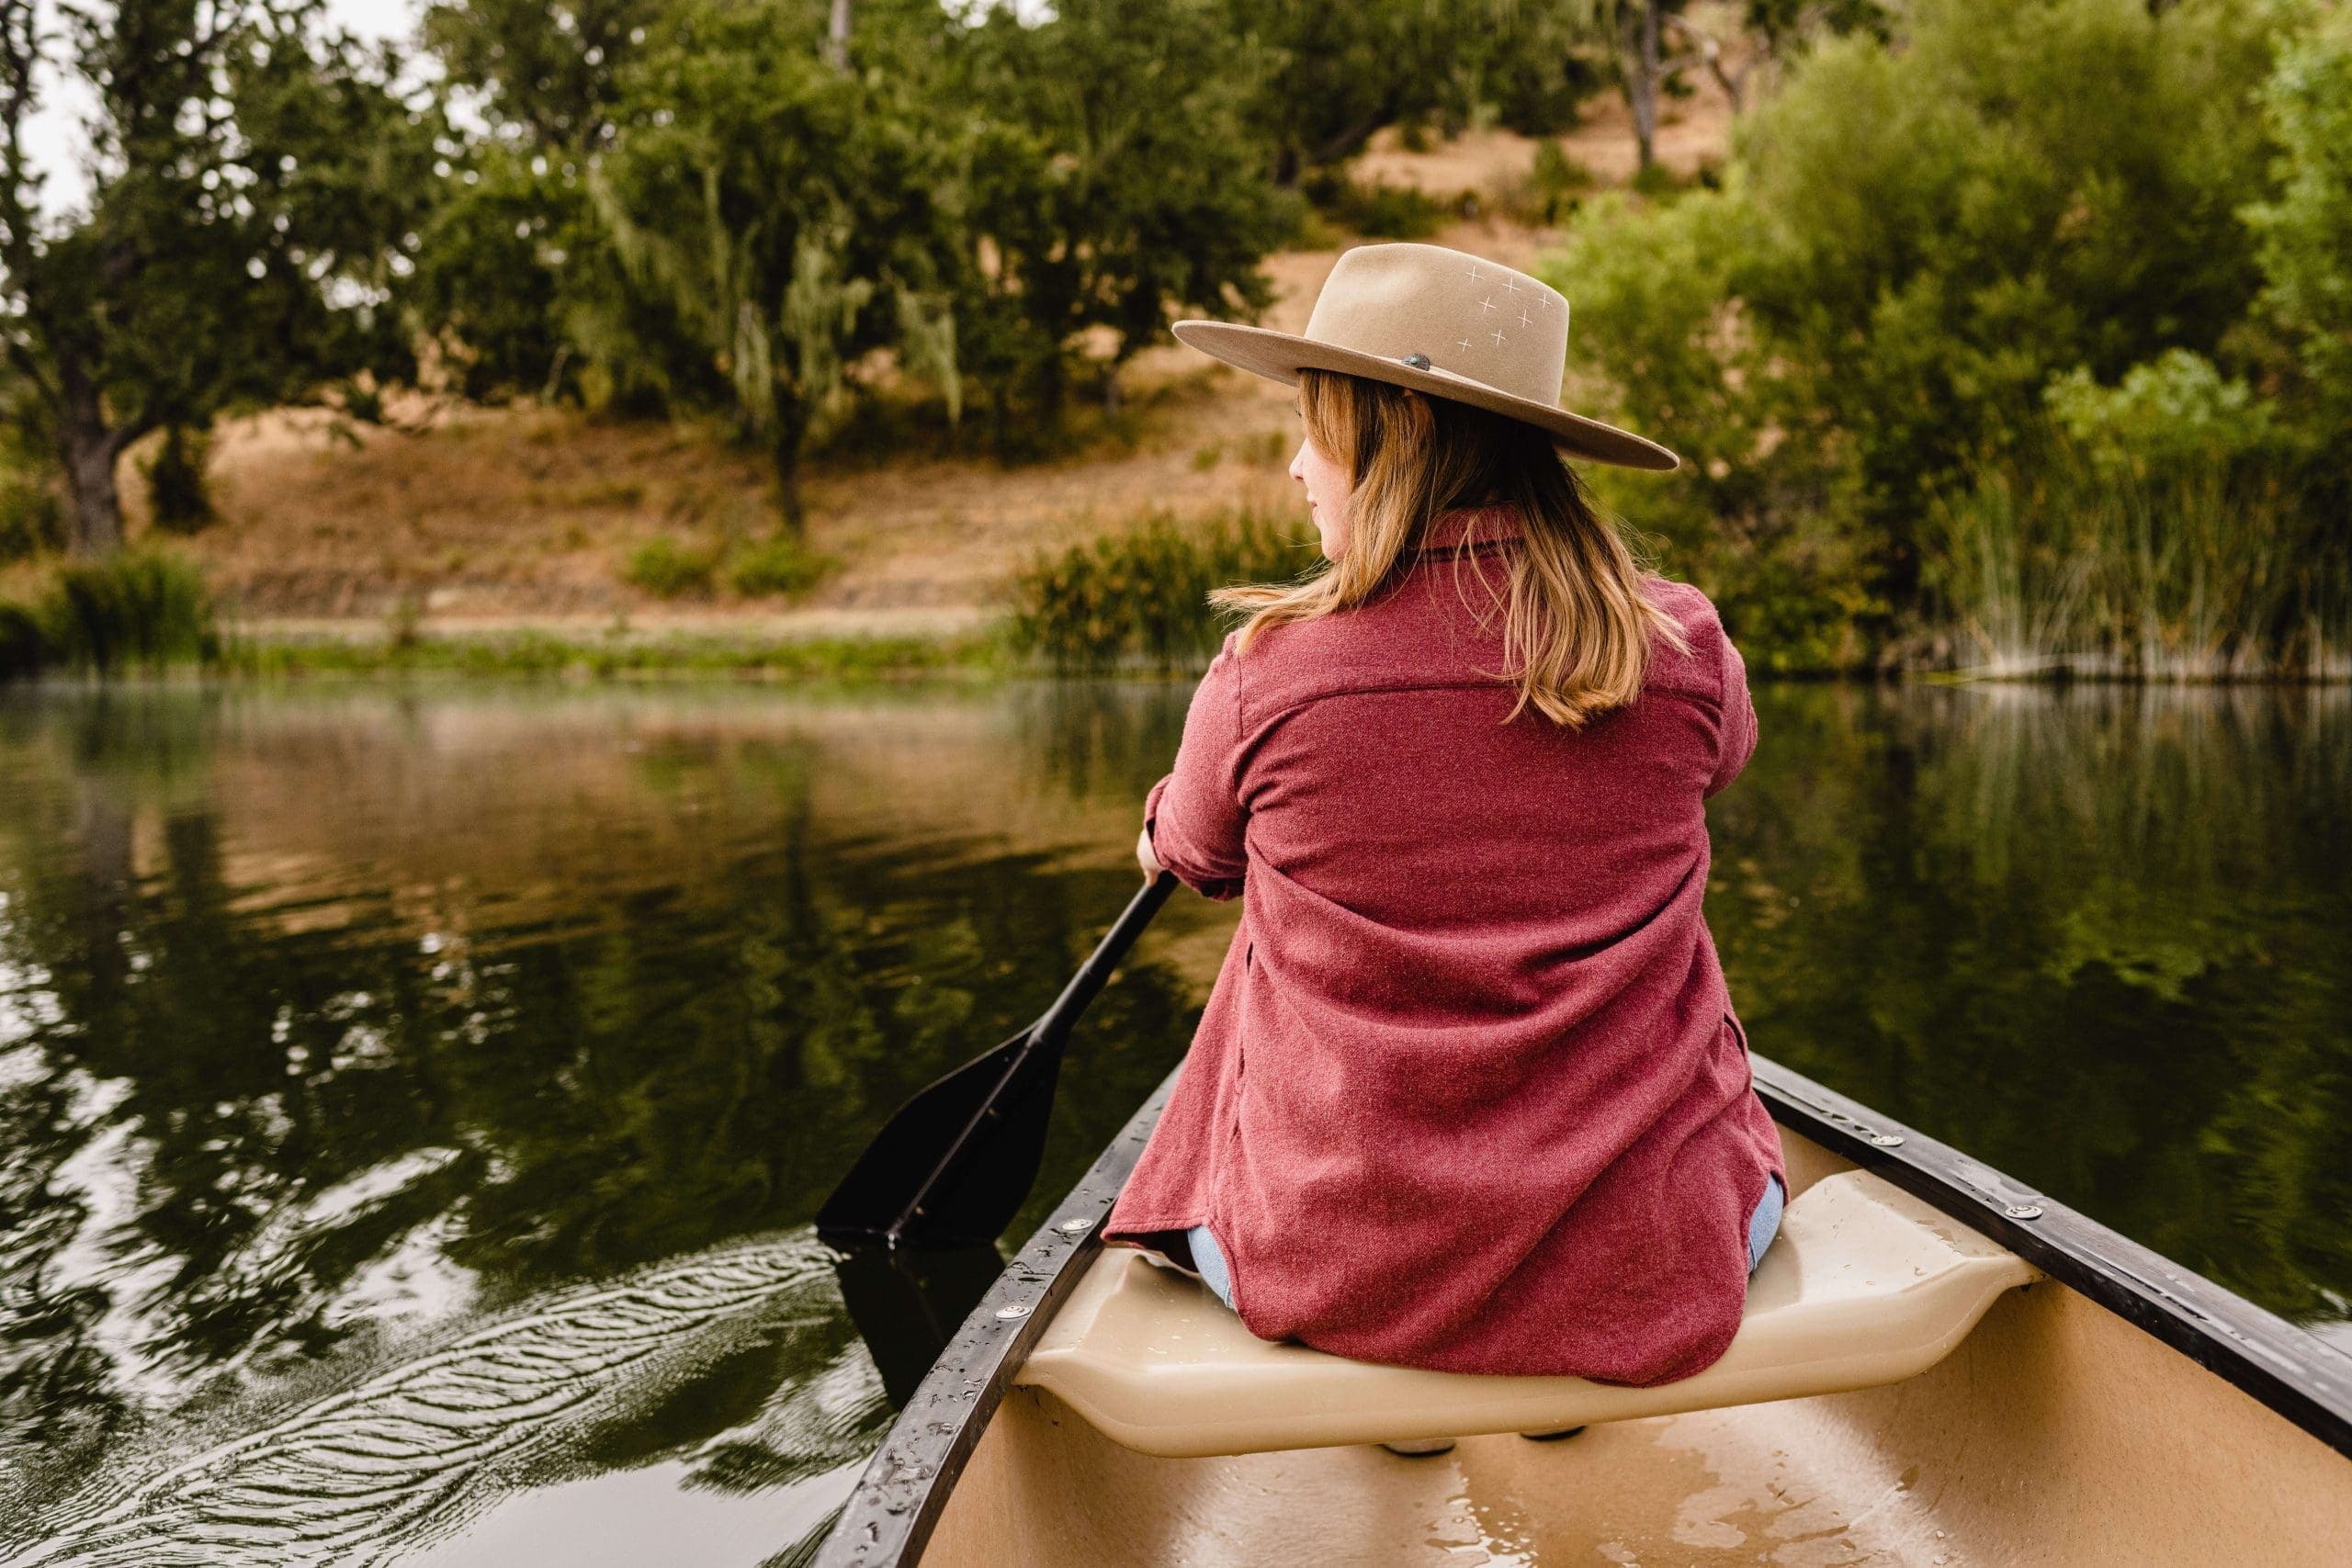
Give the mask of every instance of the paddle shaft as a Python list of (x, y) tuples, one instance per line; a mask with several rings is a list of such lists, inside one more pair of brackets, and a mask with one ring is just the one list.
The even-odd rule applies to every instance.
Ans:
[[(894, 1248), (909, 1225), (921, 1215), (925, 1200), (972, 1139), (1003, 1112), (1000, 1102), (1038, 1052), (1059, 1053), (1076, 1021), (1179, 884), (1173, 874), (1162, 869), (1139, 890), (1055, 1000), (1027, 1032), (1023, 1046), (1008, 1064), (983, 1100), (941, 1153), (886, 1234)], [(1052, 1081), (1049, 1077), (1043, 1091), (1050, 1097)]]

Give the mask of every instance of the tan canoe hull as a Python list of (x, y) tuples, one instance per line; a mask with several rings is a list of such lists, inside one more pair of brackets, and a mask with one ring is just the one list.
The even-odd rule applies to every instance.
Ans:
[[(2352, 1461), (2231, 1383), (2062, 1282), (2048, 1279), (2003, 1294), (1960, 1348), (1924, 1374), (1871, 1390), (1591, 1426), (1577, 1438), (1540, 1444), (1511, 1436), (1467, 1438), (1446, 1455), (1408, 1460), (1366, 1446), (1197, 1459), (1154, 1459), (1118, 1446), (1046, 1392), (1010, 1388), (956, 1484), (921, 1562), (928, 1568), (994, 1565), (1495, 1563), (2104, 1564), (2341, 1565), (2352, 1537)], [(1794, 1191), (1851, 1164), (1784, 1125)]]

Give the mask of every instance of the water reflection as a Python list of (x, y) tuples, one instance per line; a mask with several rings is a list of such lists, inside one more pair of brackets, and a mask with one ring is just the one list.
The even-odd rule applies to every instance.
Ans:
[(2275, 691), (2090, 686), (2065, 692), (1992, 686), (1885, 693), (1817, 687), (1770, 693), (1762, 765), (1716, 801), (1710, 918), (1756, 1048), (1984, 1158), (2267, 1307), (2352, 1344), (2343, 1326), (2352, 1289), (2352, 694), (2342, 688)]
[[(1096, 739), (1080, 779), (1037, 734), (1096, 731), (1099, 694), (1064, 711), (1050, 695), (984, 704), (786, 705), (722, 691), (689, 698), (295, 701), (163, 694), (11, 707), (0, 748), (10, 809), (0, 835), (6, 1010), (0, 1189), (7, 1242), (0, 1397), (13, 1479), (9, 1537), (70, 1541), (65, 1561), (157, 1561), (244, 1540), (254, 1561), (362, 1561), (394, 1540), (412, 1548), (522, 1484), (684, 1456), (680, 1486), (727, 1491), (788, 1486), (817, 1459), (861, 1452), (888, 1406), (804, 1224), (878, 1119), (916, 1086), (1035, 1016), (1133, 889), (1125, 866), (1145, 755)], [(1037, 1201), (1048, 1202), (1184, 1047), (1193, 987), (1165, 959), (1143, 955), (1089, 1014)], [(625, 1362), (585, 1361), (569, 1334), (609, 1348), (616, 1325), (567, 1308), (649, 1266), (673, 1269)], [(308, 1504), (265, 1529), (260, 1500), (352, 1491), (317, 1465), (314, 1427), (401, 1474), (348, 1514)], [(135, 1486), (74, 1486), (102, 1458), (195, 1447), (184, 1413), (220, 1403), (239, 1436)], [(1135, 733), (1170, 748), (1182, 697), (1159, 687), (1121, 699)], [(441, 1430), (432, 1403), (456, 1387), (477, 1425)], [(741, 1277), (719, 1310), (669, 1300)], [(741, 1236), (763, 1238), (748, 1257), (707, 1251)], [(782, 1421), (808, 1440), (745, 1437)], [(469, 1361), (485, 1334), (509, 1360)]]
[[(899, 1280), (838, 1278), (805, 1223), (874, 1125), (910, 1089), (1034, 1018), (1130, 894), (1136, 803), (1173, 750), (1188, 692), (1148, 684), (819, 699), (730, 686), (595, 693), (492, 688), (18, 695), (0, 702), (0, 1554), (19, 1562), (514, 1561), (560, 1529), (629, 1560), (765, 1562), (823, 1526), (922, 1358), (862, 1342), (853, 1324), (954, 1317)], [(1715, 801), (1710, 919), (1757, 1048), (2032, 1181), (2278, 1312), (2338, 1333), (2352, 1284), (2352, 704), (2344, 693), (1787, 689), (1759, 691), (1763, 742), (1747, 778)], [(1182, 1050), (1235, 908), (1180, 897), (1081, 1026), (1025, 1232)]]

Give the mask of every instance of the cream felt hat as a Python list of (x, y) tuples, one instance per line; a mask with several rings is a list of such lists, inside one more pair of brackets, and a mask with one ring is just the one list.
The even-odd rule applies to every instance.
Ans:
[(1565, 369), (1569, 308), (1565, 296), (1532, 276), (1463, 251), (1417, 242), (1358, 244), (1340, 254), (1323, 287), (1303, 335), (1238, 323), (1200, 319), (1178, 320), (1170, 329), (1181, 342), (1240, 368), (1295, 386), (1300, 369), (1326, 369), (1370, 378), (1474, 405), (1536, 425), (1551, 434), (1557, 447), (1596, 461), (1655, 471), (1679, 468), (1678, 455), (1653, 441), (1558, 407)]

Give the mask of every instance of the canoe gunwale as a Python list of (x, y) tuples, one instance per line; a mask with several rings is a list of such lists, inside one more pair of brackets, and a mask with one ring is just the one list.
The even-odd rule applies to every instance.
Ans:
[[(2069, 1287), (2211, 1371), (2343, 1455), (2352, 1458), (2352, 1357), (2278, 1316), (1973, 1156), (1752, 1052), (1755, 1088), (1778, 1122), (1994, 1238)], [(2032, 1217), (2012, 1216), (2012, 1207), (2037, 1208)]]
[(896, 1418), (817, 1554), (811, 1568), (913, 1563), (928, 1541), (957, 1481), (1017, 1371), (1085, 1271), (1081, 1265), (1102, 1250), (1101, 1226), (1158, 1122), (1182, 1065), (1163, 1078), (1085, 1174), (1017, 1253), (958, 1329)]
[[(2319, 1338), (1995, 1168), (1750, 1050), (1755, 1089), (1777, 1122), (1996, 1240), (2060, 1281), (2217, 1375), (2339, 1452), (2352, 1457), (2352, 1360)], [(913, 1564), (928, 1543), (960, 1476), (1023, 1360), (1101, 1247), (1100, 1228), (1166, 1103), (1179, 1069), (1171, 1070), (1003, 1271), (934, 1363), (871, 1458), (812, 1568)], [(2031, 1218), (2010, 1213), (2018, 1207), (2039, 1208)]]

